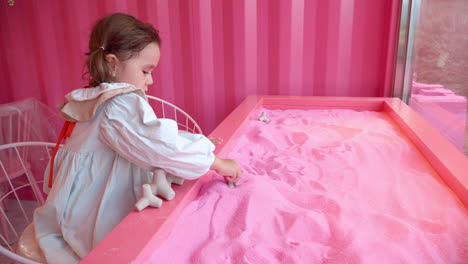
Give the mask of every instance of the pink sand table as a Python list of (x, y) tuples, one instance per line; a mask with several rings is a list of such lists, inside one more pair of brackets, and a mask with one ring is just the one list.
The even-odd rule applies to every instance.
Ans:
[[(252, 113), (228, 156), (237, 160), (246, 173), (236, 189), (228, 189), (221, 179), (205, 183), (194, 201), (187, 206), (179, 218), (167, 240), (148, 258), (149, 262), (178, 263), (460, 263), (468, 258), (468, 252), (462, 252), (468, 243), (468, 211), (446, 186), (428, 163), (388, 116), (378, 112), (346, 110), (261, 110)], [(262, 112), (266, 112), (271, 122), (265, 124), (255, 119)]]
[[(84, 259), (82, 263), (146, 263), (157, 257), (164, 258), (161, 254), (163, 248), (173, 253), (170, 244), (174, 242), (185, 247), (197, 246), (196, 241), (191, 241), (190, 232), (182, 240), (174, 239), (178, 232), (188, 228), (198, 230), (197, 242), (211, 236), (204, 249), (195, 254), (181, 252), (179, 260), (187, 257), (203, 259), (208, 256), (235, 260), (239, 258), (262, 260), (258, 257), (263, 251), (267, 260), (283, 259), (288, 260), (281, 250), (293, 248), (295, 256), (313, 260), (328, 256), (338, 260), (342, 254), (352, 260), (380, 258), (378, 262), (389, 261), (378, 257), (383, 255), (407, 259), (455, 259), (465, 251), (456, 252), (460, 245), (466, 245), (466, 226), (457, 223), (462, 219), (466, 220), (468, 201), (468, 159), (399, 99), (384, 98), (297, 97), (253, 96), (246, 99), (210, 136), (223, 138), (224, 142), (217, 149), (217, 153), (222, 156), (235, 155), (236, 140), (243, 137), (242, 132), (249, 121), (248, 115), (262, 108), (270, 110), (291, 109), (349, 109), (361, 111), (374, 111), (379, 124), (386, 129), (384, 136), (400, 135), (395, 144), (389, 145), (379, 140), (379, 132), (372, 136), (368, 130), (367, 138), (378, 145), (366, 152), (362, 148), (348, 144), (360, 136), (355, 129), (339, 128), (336, 133), (329, 129), (316, 129), (319, 136), (307, 137), (300, 133), (289, 136), (291, 142), (313, 144), (321, 150), (301, 154), (302, 158), (324, 163), (338, 160), (350, 151), (355, 151), (354, 161), (368, 161), (371, 173), (358, 172), (365, 166), (345, 160), (323, 167), (335, 172), (332, 176), (317, 178), (320, 170), (313, 168), (308, 180), (299, 177), (293, 180), (284, 175), (284, 170), (306, 171), (292, 163), (287, 165), (288, 169), (279, 167), (274, 160), (258, 160), (270, 167), (276, 179), (269, 179), (260, 169), (259, 176), (252, 176), (254, 166), (243, 163), (246, 168), (246, 175), (241, 185), (233, 189), (227, 188), (218, 175), (211, 172), (196, 181), (190, 181), (174, 188), (177, 193), (175, 199), (159, 209), (146, 209), (141, 212), (132, 212)], [(176, 226), (188, 215), (211, 211), (211, 217), (203, 220), (201, 225)], [(289, 239), (266, 241), (260, 236), (269, 230), (282, 231)], [(407, 146), (411, 150), (396, 159), (390, 159), (389, 150), (405, 150)], [(378, 235), (393, 242), (389, 247), (381, 241), (373, 243), (371, 238)], [(433, 255), (430, 250), (433, 242), (437, 248), (446, 249), (442, 255)], [(388, 163), (385, 169), (370, 161), (379, 157)], [(410, 256), (409, 249), (398, 247), (398, 243), (415, 246)], [(258, 252), (249, 248), (255, 240), (260, 242)], [(334, 143), (328, 137), (344, 140), (343, 146)], [(319, 243), (335, 245), (330, 249), (318, 247)], [(232, 227), (231, 231), (215, 236), (227, 226)], [(407, 169), (399, 174), (398, 161), (405, 161), (400, 165)], [(331, 184), (328, 179), (341, 179), (337, 184)], [(432, 235), (441, 237), (441, 242), (430, 239)], [(458, 231), (459, 237), (453, 236), (455, 227)], [(363, 204), (352, 205), (351, 201), (359, 201)], [(302, 249), (296, 244), (307, 245), (307, 249)], [(347, 190), (346, 183), (356, 187)], [(436, 214), (445, 207), (445, 214)], [(366, 128), (366, 123), (359, 122), (362, 128)], [(273, 146), (281, 141), (274, 139)], [(325, 139), (321, 144), (319, 138)]]

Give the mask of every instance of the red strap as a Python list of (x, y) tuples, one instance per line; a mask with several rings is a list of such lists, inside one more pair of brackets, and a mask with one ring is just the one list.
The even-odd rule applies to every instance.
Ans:
[(71, 134), (74, 128), (76, 123), (75, 122), (65, 121), (55, 146), (52, 153), (50, 167), (50, 172), (49, 176), (48, 187), (51, 188), (52, 186), (53, 179), (54, 161), (60, 145), (63, 139), (68, 138)]
[(71, 132), (72, 133), (74, 128), (76, 124), (76, 122), (68, 122), (70, 123), (66, 131), (65, 130), (64, 139), (65, 139), (71, 136)]
[[(48, 187), (51, 188), (52, 186), (53, 179), (54, 161), (60, 145), (63, 139), (69, 138), (76, 124), (76, 122), (65, 121), (53, 151), (51, 157), (50, 172), (49, 176)], [(92, 86), (87, 86), (83, 88), (92, 88)]]

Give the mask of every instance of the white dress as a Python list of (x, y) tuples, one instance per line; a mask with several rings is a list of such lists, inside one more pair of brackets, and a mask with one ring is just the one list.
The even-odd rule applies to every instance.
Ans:
[[(141, 184), (150, 182), (149, 167), (159, 167), (170, 173), (186, 179), (195, 179), (208, 171), (214, 160), (214, 145), (202, 134), (178, 133), (177, 123), (170, 119), (158, 119), (144, 97), (135, 93), (124, 93), (107, 100), (98, 107), (90, 120), (77, 123), (73, 132), (63, 148), (59, 150), (55, 160), (53, 186), (44, 205), (35, 211), (34, 220), (36, 239), (46, 258), (48, 263), (75, 263), (90, 252), (134, 207), (135, 203), (141, 194)], [(67, 96), (68, 100), (85, 100), (95, 98), (104, 92), (111, 91), (129, 84), (102, 84), (94, 88), (78, 89)], [(45, 173), (45, 185), (48, 183), (48, 168)]]

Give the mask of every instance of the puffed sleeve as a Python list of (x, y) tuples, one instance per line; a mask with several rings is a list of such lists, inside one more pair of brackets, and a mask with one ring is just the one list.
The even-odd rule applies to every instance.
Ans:
[(130, 93), (115, 97), (103, 107), (104, 118), (101, 124), (101, 139), (121, 156), (140, 167), (159, 167), (172, 174), (187, 179), (195, 179), (208, 171), (214, 160), (214, 144), (202, 134), (179, 133), (176, 121), (157, 117), (151, 107), (143, 98), (136, 94)]

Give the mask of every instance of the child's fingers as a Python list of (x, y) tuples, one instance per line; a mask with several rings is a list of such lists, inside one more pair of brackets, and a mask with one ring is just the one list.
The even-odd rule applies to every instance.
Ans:
[(229, 175), (223, 176), (225, 180), (225, 182), (229, 184), (229, 183), (233, 183), (235, 186), (238, 183), (242, 175), (242, 170), (240, 169), (236, 169), (238, 170), (233, 171), (233, 175)]
[(236, 182), (240, 179), (239, 178), (230, 176), (225, 176), (227, 177), (224, 177), (226, 182), (229, 183), (238, 183)]
[(233, 182), (234, 182), (234, 178), (231, 176), (228, 176), (224, 177), (225, 179), (228, 183)]
[(237, 184), (239, 181), (241, 177), (242, 173), (240, 170), (239, 170), (234, 177), (230, 177), (230, 181), (236, 185), (237, 185)]
[(223, 140), (220, 138), (209, 138), (209, 139), (213, 144), (217, 145), (221, 143), (222, 143)]

